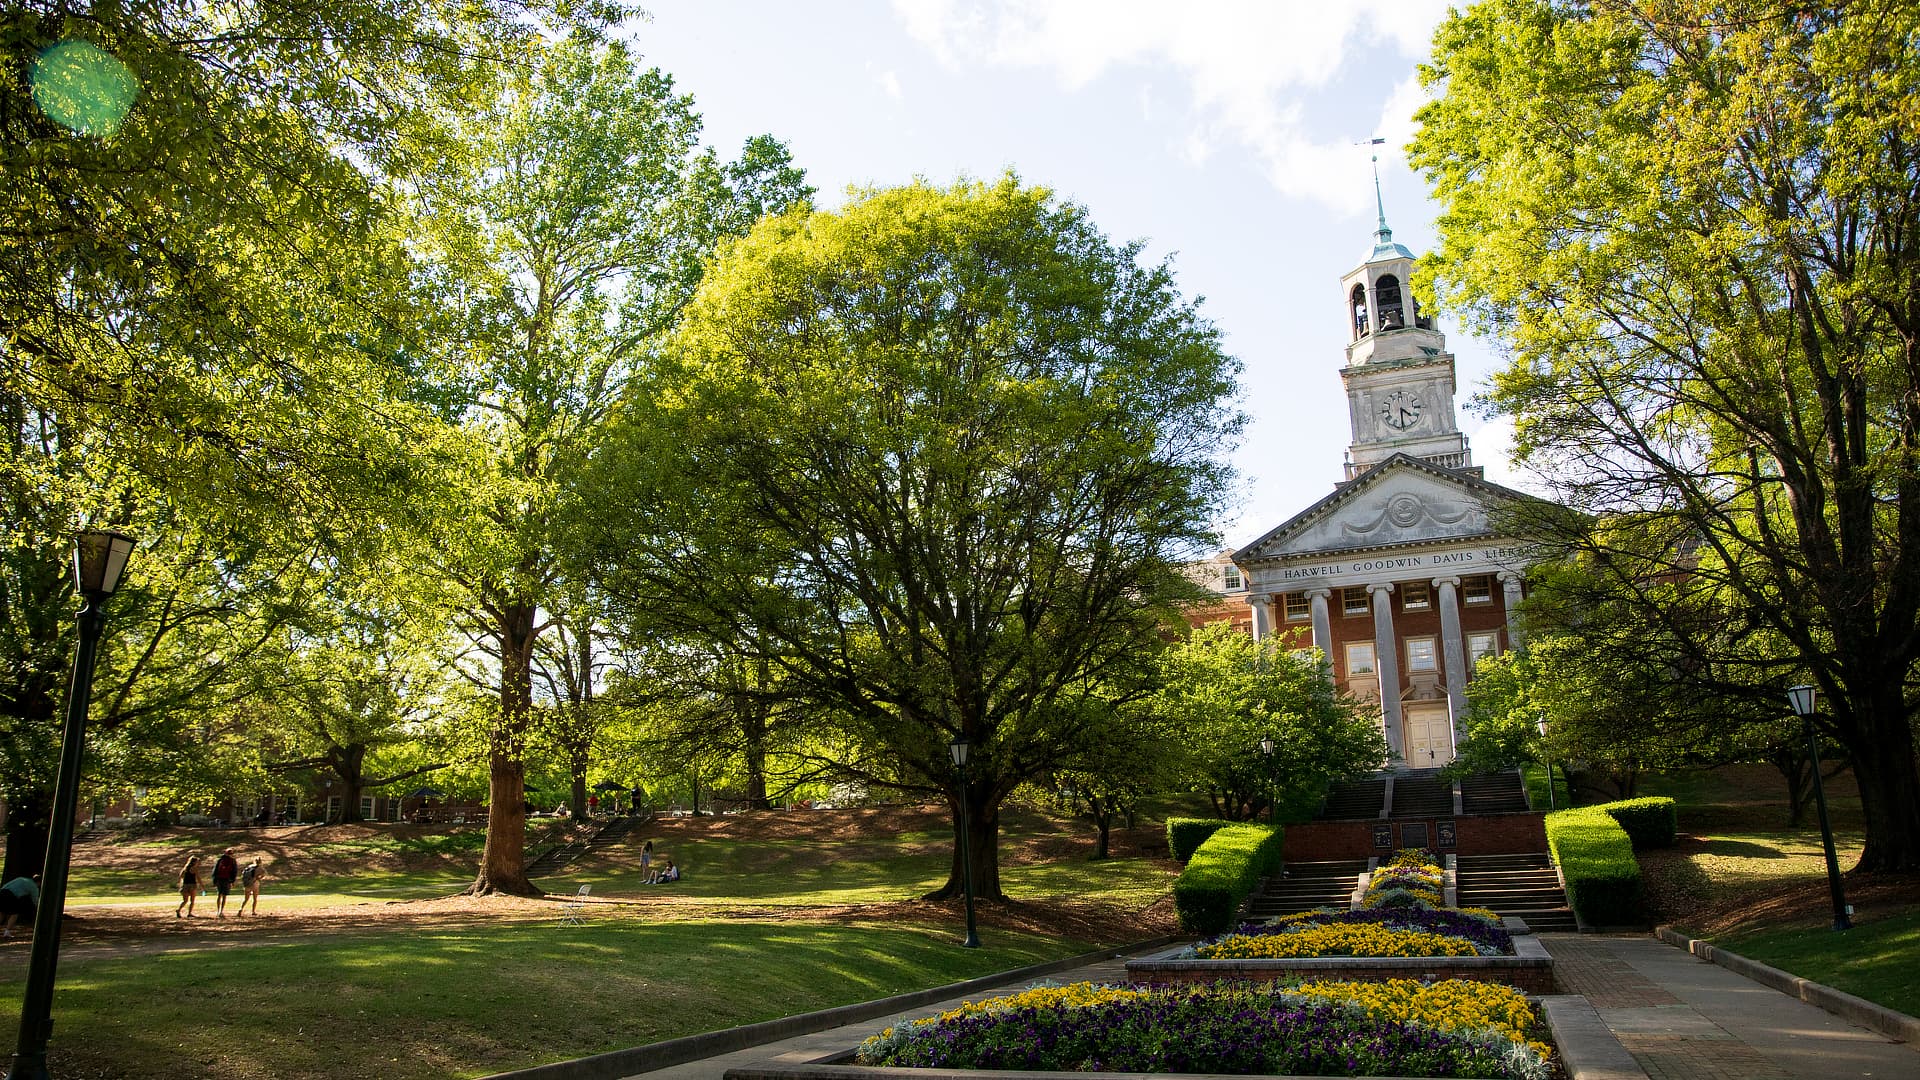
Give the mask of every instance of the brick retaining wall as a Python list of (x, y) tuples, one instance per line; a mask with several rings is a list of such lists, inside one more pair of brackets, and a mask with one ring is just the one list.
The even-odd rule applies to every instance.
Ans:
[[(1412, 833), (1425, 838), (1421, 845), (1444, 854), (1480, 855), (1544, 853), (1547, 849), (1542, 813), (1526, 812), (1440, 818), (1310, 822), (1285, 826), (1284, 859), (1294, 862), (1363, 859), (1407, 846)], [(1455, 842), (1451, 846), (1439, 844), (1442, 823), (1451, 824)], [(1385, 827), (1390, 842), (1384, 847), (1375, 843), (1375, 827)]]
[(1173, 959), (1178, 950), (1126, 962), (1127, 977), (1135, 984), (1162, 985), (1230, 980), (1263, 981), (1294, 978), (1381, 981), (1399, 978), (1438, 980), (1456, 978), (1501, 983), (1534, 995), (1555, 994), (1552, 958), (1534, 936), (1515, 936), (1515, 956), (1395, 958), (1346, 957), (1228, 960)]

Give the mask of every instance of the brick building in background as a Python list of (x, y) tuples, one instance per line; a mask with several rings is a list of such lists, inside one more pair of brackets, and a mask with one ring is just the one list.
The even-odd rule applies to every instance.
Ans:
[(1278, 636), (1298, 648), (1318, 647), (1327, 657), (1336, 686), (1355, 696), (1379, 702), (1386, 739), (1399, 761), (1409, 767), (1441, 766), (1455, 757), (1467, 679), (1478, 659), (1513, 647), (1509, 613), (1521, 598), (1527, 553), (1493, 527), (1493, 510), (1528, 495), (1485, 481), (1455, 420), (1455, 360), (1430, 316), (1422, 314), (1408, 287), (1414, 255), (1393, 240), (1382, 210), (1373, 246), (1364, 263), (1341, 278), (1351, 337), (1341, 375), (1347, 392), (1352, 434), (1343, 477), (1328, 495), (1245, 547), (1194, 566), (1194, 574), (1221, 593), (1221, 601), (1189, 612), (1195, 625), (1231, 618), (1258, 637)]

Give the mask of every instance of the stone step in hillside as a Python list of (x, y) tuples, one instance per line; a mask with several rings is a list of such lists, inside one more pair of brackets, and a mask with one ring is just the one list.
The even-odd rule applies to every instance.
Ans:
[(529, 878), (551, 875), (583, 854), (604, 849), (622, 841), (638, 822), (638, 818), (623, 816), (611, 819), (590, 837), (548, 850), (527, 867), (526, 874)]
[(1574, 932), (1577, 926), (1547, 854), (1459, 856), (1456, 866), (1457, 895), (1460, 906), (1487, 908), (1504, 917), (1521, 917), (1535, 932)]
[(1421, 817), (1436, 818), (1453, 816), (1454, 810), (1452, 783), (1447, 778), (1431, 774), (1410, 773), (1396, 777), (1391, 798), (1390, 816), (1394, 818), (1408, 818)]
[(1253, 918), (1264, 918), (1322, 907), (1346, 907), (1357, 884), (1359, 875), (1366, 870), (1366, 860), (1342, 860), (1323, 862), (1290, 862), (1284, 865), (1281, 875), (1268, 879), (1265, 889), (1251, 900), (1248, 914)]
[(1486, 814), (1524, 812), (1529, 809), (1520, 774), (1516, 769), (1503, 772), (1477, 774), (1465, 777), (1461, 782), (1463, 810), (1466, 814)]
[(1368, 779), (1340, 783), (1331, 790), (1319, 817), (1323, 820), (1349, 820), (1378, 819), (1382, 810), (1386, 785), (1384, 779)]

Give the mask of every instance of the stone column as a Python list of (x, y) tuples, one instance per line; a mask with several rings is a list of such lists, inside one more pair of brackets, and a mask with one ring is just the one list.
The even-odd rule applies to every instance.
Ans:
[(1516, 571), (1501, 571), (1498, 576), (1503, 588), (1503, 597), (1509, 642), (1514, 648), (1520, 644), (1521, 634), (1514, 620), (1514, 616), (1522, 599), (1522, 576)]
[(1395, 636), (1390, 599), (1395, 587), (1389, 583), (1375, 583), (1367, 586), (1373, 603), (1374, 645), (1385, 733), (1390, 752), (1405, 761), (1403, 741), (1397, 642)]
[(1249, 593), (1245, 599), (1252, 609), (1253, 619), (1253, 636), (1256, 641), (1264, 640), (1272, 634), (1273, 628), (1271, 609), (1272, 597), (1271, 593)]
[(1333, 641), (1330, 626), (1329, 600), (1332, 590), (1326, 586), (1306, 591), (1310, 602), (1313, 642), (1324, 654), (1323, 664), (1330, 670), (1333, 662)]
[(1433, 583), (1437, 593), (1442, 632), (1441, 636), (1443, 669), (1447, 683), (1450, 708), (1450, 739), (1456, 758), (1459, 733), (1466, 707), (1464, 689), (1468, 674), (1468, 659), (1461, 622), (1457, 590), (1461, 580), (1457, 576), (1434, 578)]

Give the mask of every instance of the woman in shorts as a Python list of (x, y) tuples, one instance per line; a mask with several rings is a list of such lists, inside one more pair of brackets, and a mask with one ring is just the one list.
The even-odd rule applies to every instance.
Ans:
[(198, 865), (199, 855), (192, 855), (179, 874), (178, 883), (182, 899), (180, 904), (176, 907), (176, 917), (180, 917), (183, 908), (187, 917), (193, 917), (194, 903), (199, 891)]

